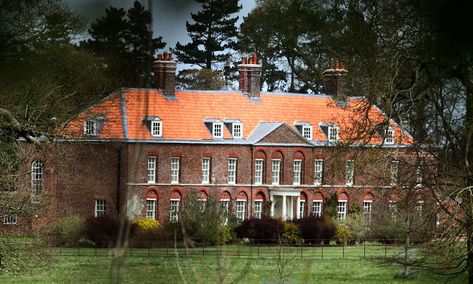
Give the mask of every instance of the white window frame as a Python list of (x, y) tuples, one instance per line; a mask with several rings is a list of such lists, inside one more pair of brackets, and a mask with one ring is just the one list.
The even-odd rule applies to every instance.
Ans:
[(232, 124), (232, 134), (233, 138), (242, 138), (243, 136), (243, 124), (238, 122)]
[(261, 219), (262, 215), (262, 211), (263, 201), (261, 200), (255, 200), (254, 209), (254, 214), (255, 218)]
[(364, 221), (364, 225), (368, 225), (371, 223), (372, 209), (372, 200), (363, 200), (363, 209)]
[(259, 185), (263, 184), (264, 166), (264, 159), (255, 159), (255, 185)]
[(33, 194), (37, 194), (41, 193), (43, 189), (44, 169), (44, 165), (42, 160), (33, 160), (31, 166), (31, 185)]
[(229, 158), (228, 161), (228, 184), (236, 184), (237, 176), (237, 158)]
[(302, 133), (303, 137), (309, 140), (312, 140), (313, 138), (313, 127), (310, 125), (303, 125), (302, 128)]
[(180, 157), (172, 157), (171, 160), (171, 183), (174, 184), (178, 184), (179, 182), (180, 164)]
[(155, 198), (147, 198), (146, 201), (146, 218), (152, 219), (156, 219), (157, 205), (157, 199)]
[(299, 213), (298, 217), (299, 219), (304, 218), (305, 214), (305, 212), (306, 200), (303, 200), (299, 199), (299, 205), (298, 203), (299, 209)]
[(355, 161), (353, 160), (347, 160), (346, 163), (346, 185), (349, 186), (353, 186), (354, 184)]
[(210, 182), (211, 161), (211, 158), (202, 158), (202, 184), (209, 184)]
[(280, 185), (281, 166), (281, 159), (272, 159), (272, 185)]
[(107, 200), (105, 199), (96, 199), (95, 202), (95, 217), (102, 217), (106, 216), (107, 212)]
[(324, 160), (322, 159), (316, 159), (314, 162), (314, 185), (319, 186), (321, 186), (323, 182), (323, 170)]
[(11, 214), (13, 215), (5, 216), (3, 220), (3, 224), (8, 225), (15, 225), (17, 224), (17, 220), (18, 218), (17, 214)]
[(180, 203), (180, 199), (170, 199), (169, 212), (170, 223), (174, 223), (178, 222), (179, 216)]
[(93, 119), (88, 119), (84, 121), (84, 135), (89, 136), (97, 136), (98, 131), (97, 130), (97, 121)]
[(392, 160), (391, 163), (390, 175), (391, 177), (390, 185), (392, 186), (396, 186), (398, 184), (399, 170), (399, 161), (396, 160)]
[(415, 209), (417, 214), (420, 216), (423, 214), (424, 205), (424, 201), (422, 200), (418, 200), (415, 205)]
[(160, 120), (152, 120), (151, 123), (151, 135), (154, 137), (162, 137), (162, 121)]
[(206, 207), (207, 199), (205, 199), (201, 198), (197, 200), (199, 208), (200, 211), (203, 212), (204, 212)]
[(385, 134), (384, 143), (384, 144), (389, 145), (393, 145), (395, 140), (394, 135), (395, 135), (395, 131), (393, 127), (389, 126), (386, 130)]
[(302, 160), (298, 159), (295, 159), (293, 162), (293, 185), (300, 185), (302, 180)]
[(220, 199), (220, 206), (222, 210), (221, 213), (222, 224), (227, 225), (228, 223), (229, 215), (230, 199)]
[(241, 200), (237, 199), (236, 202), (236, 218), (240, 220), (241, 222), (245, 220), (246, 208), (246, 206), (247, 200)]
[(148, 183), (156, 183), (156, 173), (157, 157), (155, 156), (148, 156)]
[(340, 219), (346, 219), (347, 211), (347, 200), (338, 200), (337, 207), (337, 218)]
[(312, 211), (313, 216), (317, 217), (321, 217), (322, 213), (323, 200), (313, 200), (313, 202), (312, 206), (313, 212)]
[(393, 221), (396, 217), (397, 211), (398, 211), (397, 206), (397, 202), (393, 200), (389, 200), (388, 203), (388, 209), (391, 215), (391, 219), (392, 217)]
[(221, 122), (213, 122), (212, 125), (212, 134), (214, 138), (223, 138), (223, 123)]
[(334, 144), (338, 143), (339, 139), (339, 127), (337, 126), (329, 126), (328, 129), (328, 140), (329, 144), (333, 145)]
[(416, 173), (416, 185), (417, 187), (421, 187), (423, 182), (422, 168), (422, 164), (421, 166), (420, 164), (416, 166), (415, 175)]

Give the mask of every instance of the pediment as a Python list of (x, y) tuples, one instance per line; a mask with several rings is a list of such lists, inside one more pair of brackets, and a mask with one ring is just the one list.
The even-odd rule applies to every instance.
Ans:
[(310, 141), (304, 138), (302, 135), (285, 123), (281, 123), (279, 127), (277, 127), (263, 137), (259, 140), (253, 144), (296, 144), (301, 145), (299, 144), (311, 145)]

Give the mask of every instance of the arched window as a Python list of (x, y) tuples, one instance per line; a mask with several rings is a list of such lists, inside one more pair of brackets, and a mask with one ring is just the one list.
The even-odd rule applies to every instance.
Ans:
[(313, 216), (317, 217), (321, 217), (322, 216), (323, 204), (323, 196), (320, 192), (316, 192), (313, 199), (312, 207), (312, 212)]
[(228, 216), (230, 208), (231, 196), (229, 192), (228, 191), (224, 191), (221, 196), (219, 202), (220, 202), (221, 210), (221, 217), (222, 223), (226, 225), (228, 222)]
[(149, 191), (146, 197), (146, 217), (150, 219), (156, 219), (157, 207), (157, 201), (158, 197), (157, 193), (153, 190), (150, 190), (152, 191)]
[(306, 214), (306, 209), (307, 195), (303, 192), (302, 192), (299, 198), (298, 211), (298, 218), (304, 218)]
[(34, 194), (38, 194), (42, 191), (43, 187), (43, 180), (44, 166), (42, 161), (40, 160), (35, 160), (32, 162), (31, 171), (31, 175), (32, 191)]
[(265, 196), (263, 192), (258, 192), (255, 197), (254, 212), (254, 217), (259, 219), (262, 217), (263, 203), (265, 199)]
[(364, 219), (364, 223), (365, 225), (369, 225), (371, 223), (372, 207), (373, 195), (370, 193), (366, 193), (363, 199), (363, 207)]
[(346, 219), (347, 211), (348, 195), (344, 192), (343, 192), (338, 195), (338, 196), (337, 217), (340, 219)]
[(198, 200), (199, 208), (202, 212), (205, 211), (206, 204), (208, 196), (206, 192), (202, 190), (198, 192)]
[(179, 211), (181, 198), (181, 194), (177, 191), (173, 191), (170, 196), (170, 210), (169, 208), (170, 222), (173, 223), (174, 223), (178, 221)]
[(248, 197), (246, 193), (242, 191), (238, 194), (236, 202), (236, 217), (241, 221), (243, 221), (245, 219), (246, 213), (246, 208)]

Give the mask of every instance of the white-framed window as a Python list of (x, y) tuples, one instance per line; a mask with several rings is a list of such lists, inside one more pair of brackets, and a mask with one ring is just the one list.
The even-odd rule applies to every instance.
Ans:
[(243, 125), (240, 123), (233, 123), (232, 126), (232, 134), (233, 138), (242, 138), (243, 132)]
[(416, 213), (420, 216), (421, 216), (423, 212), (423, 208), (424, 202), (423, 200), (419, 200), (418, 202), (417, 200), (415, 207)]
[(243, 221), (245, 218), (246, 201), (244, 200), (237, 200), (236, 203), (236, 217), (241, 221)]
[(255, 162), (255, 184), (257, 185), (261, 185), (263, 182), (263, 176), (264, 160), (262, 159), (256, 159)]
[(237, 166), (237, 159), (235, 158), (229, 158), (228, 161), (228, 184), (236, 184)]
[(423, 180), (422, 170), (422, 166), (421, 165), (417, 165), (416, 168), (415, 175), (416, 173), (416, 186), (422, 186)]
[(148, 183), (155, 183), (156, 181), (156, 165), (157, 157), (155, 156), (149, 156), (148, 159)]
[(337, 143), (339, 139), (339, 128), (336, 126), (329, 126), (328, 129), (328, 140), (329, 144), (333, 144), (332, 145)]
[(314, 185), (318, 186), (322, 185), (323, 179), (323, 162), (325, 162), (321, 159), (316, 159), (315, 162), (315, 166), (314, 181)]
[(162, 121), (160, 120), (152, 120), (151, 123), (151, 135), (154, 137), (162, 137)]
[(372, 201), (370, 200), (365, 200), (363, 201), (363, 205), (364, 223), (365, 225), (369, 225), (371, 222), (372, 203)]
[(295, 185), (299, 185), (301, 184), (302, 168), (302, 160), (294, 160), (293, 167), (293, 184)]
[(97, 121), (95, 120), (89, 119), (85, 121), (84, 126), (84, 135), (89, 136), (96, 136), (97, 134)]
[(205, 199), (198, 199), (197, 202), (198, 202), (199, 210), (202, 212), (204, 212), (206, 207), (207, 200)]
[(313, 203), (313, 210), (312, 212), (313, 216), (317, 217), (321, 217), (322, 213), (322, 201), (318, 200), (314, 200)]
[(306, 125), (302, 126), (302, 131), (303, 137), (309, 140), (312, 140), (312, 126), (310, 125)]
[(171, 223), (175, 223), (178, 222), (179, 210), (180, 200), (178, 199), (171, 199), (170, 202), (170, 221)]
[(178, 182), (179, 184), (179, 180), (180, 162), (180, 158), (178, 157), (172, 157), (171, 162), (171, 183), (177, 184)]
[(347, 201), (345, 200), (340, 200), (338, 201), (337, 210), (337, 215), (338, 219), (346, 219), (347, 207)]
[(346, 165), (346, 185), (349, 186), (353, 186), (354, 182), (354, 173), (355, 161), (353, 160), (347, 160)]
[(31, 171), (31, 180), (32, 190), (33, 194), (38, 194), (42, 191), (43, 187), (43, 182), (44, 166), (43, 161), (39, 160), (35, 160), (32, 162)]
[(212, 134), (214, 138), (223, 138), (223, 123), (221, 122), (213, 122), (212, 127)]
[(279, 159), (273, 159), (272, 162), (272, 184), (275, 185), (279, 185), (280, 183), (280, 170), (281, 160)]
[(388, 204), (388, 208), (392, 219), (395, 219), (397, 214), (397, 202), (392, 200), (389, 200)]
[(386, 131), (384, 140), (384, 144), (386, 144), (390, 145), (394, 144), (395, 139), (394, 138), (394, 128), (393, 128), (389, 126)]
[(304, 200), (299, 200), (299, 215), (298, 217), (300, 218), (304, 218), (305, 214), (305, 209), (306, 201)]
[(95, 200), (95, 217), (101, 217), (106, 216), (107, 206), (107, 201), (103, 199), (99, 199)]
[(390, 181), (391, 186), (394, 186), (398, 184), (398, 177), (399, 165), (399, 161), (395, 160), (391, 161), (391, 167), (390, 171), (391, 175), (391, 183)]
[(211, 158), (203, 158), (202, 161), (202, 182), (203, 184), (207, 184), (210, 183), (210, 172), (211, 162)]
[(157, 199), (153, 198), (147, 198), (146, 203), (146, 217), (150, 219), (156, 219), (156, 209)]
[(262, 215), (262, 207), (263, 201), (261, 200), (256, 200), (255, 203), (254, 208), (254, 212), (255, 218), (261, 219)]
[(222, 222), (224, 225), (228, 224), (228, 220), (229, 210), (230, 200), (228, 199), (222, 199), (220, 200), (221, 212), (221, 218)]
[(3, 223), (6, 225), (13, 225), (17, 224), (17, 216), (16, 214), (12, 214), (14, 215), (5, 216), (3, 220)]

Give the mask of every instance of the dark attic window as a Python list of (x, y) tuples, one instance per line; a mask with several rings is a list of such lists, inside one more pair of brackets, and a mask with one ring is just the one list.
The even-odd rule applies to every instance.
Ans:
[(155, 116), (148, 116), (143, 118), (143, 121), (153, 137), (162, 137), (163, 135), (163, 126), (162, 121), (159, 117)]
[(212, 118), (205, 118), (204, 121), (204, 123), (212, 135), (214, 139), (222, 139), (223, 137), (223, 133), (224, 129), (223, 128), (224, 124), (221, 120)]
[(93, 137), (98, 135), (103, 127), (105, 120), (106, 119), (102, 116), (98, 116), (94, 117), (90, 117), (85, 120), (84, 125), (84, 135), (87, 136)]
[(227, 128), (232, 135), (232, 137), (238, 139), (242, 139), (243, 137), (243, 126), (242, 122), (238, 119), (224, 119), (224, 123)]
[(300, 134), (305, 138), (309, 140), (312, 140), (313, 138), (313, 128), (311, 123), (309, 122), (296, 122), (295, 125)]
[(335, 124), (333, 123), (321, 122), (319, 125), (325, 135), (326, 135), (327, 139), (329, 145), (335, 145), (339, 140), (339, 127)]

